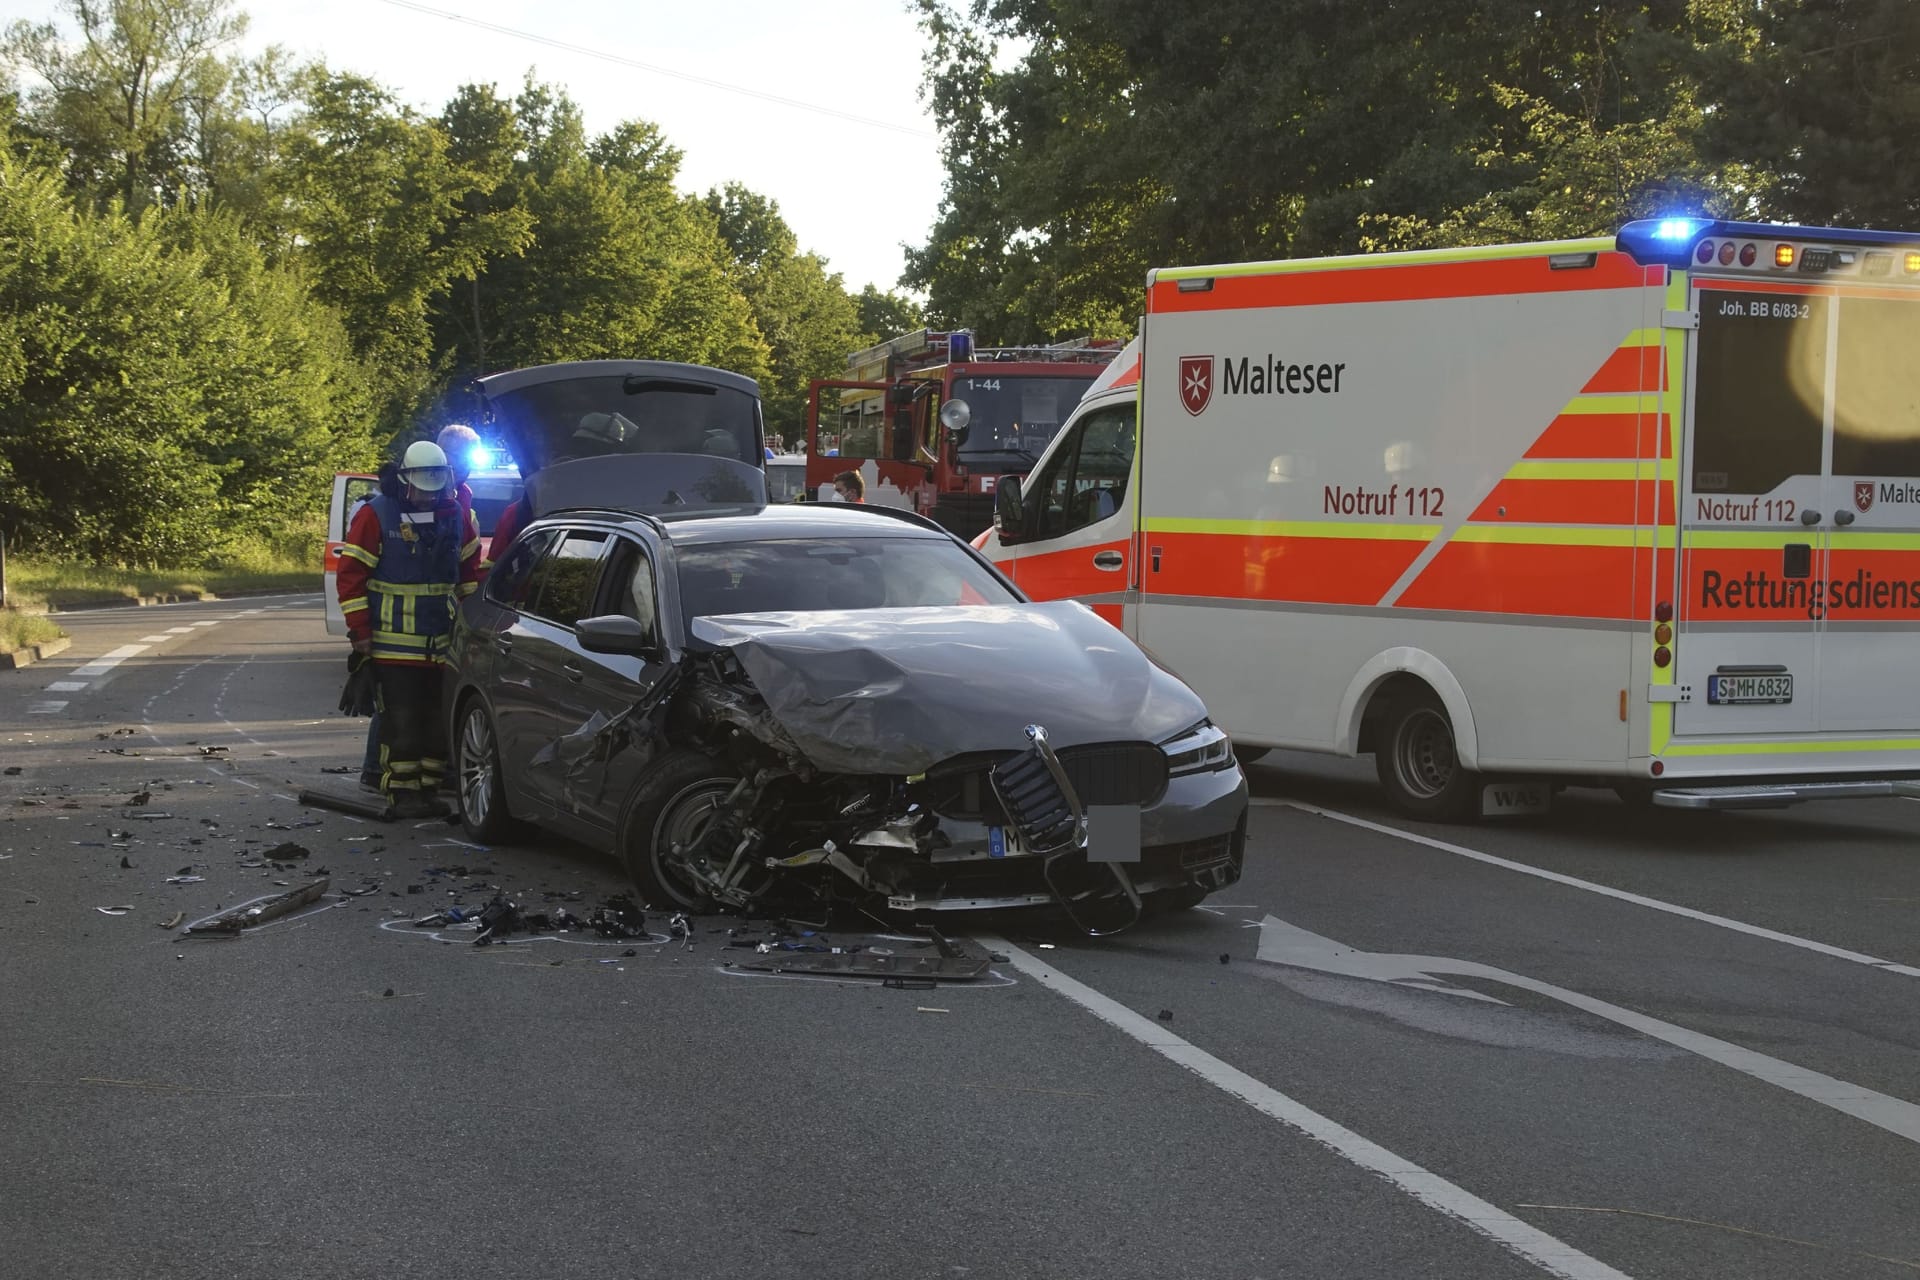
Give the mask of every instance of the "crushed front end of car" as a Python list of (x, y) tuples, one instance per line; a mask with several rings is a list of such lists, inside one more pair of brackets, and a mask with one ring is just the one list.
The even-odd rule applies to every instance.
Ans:
[(657, 719), (658, 785), (643, 784), (622, 838), (633, 875), (647, 893), (735, 910), (790, 909), (795, 899), (880, 905), (901, 914), (1056, 905), (1089, 934), (1130, 928), (1152, 905), (1187, 906), (1239, 879), (1244, 861), (1247, 789), (1225, 734), (1209, 723), (1196, 697), (1083, 607), (1068, 603), (1003, 609), (920, 609), (699, 618), (666, 714)]

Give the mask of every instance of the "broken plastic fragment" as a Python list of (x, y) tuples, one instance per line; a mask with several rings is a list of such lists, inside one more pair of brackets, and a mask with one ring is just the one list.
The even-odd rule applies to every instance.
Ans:
[(97, 907), (96, 910), (103, 915), (114, 916), (122, 916), (128, 914), (134, 910), (133, 906), (123, 905), (110, 907)]

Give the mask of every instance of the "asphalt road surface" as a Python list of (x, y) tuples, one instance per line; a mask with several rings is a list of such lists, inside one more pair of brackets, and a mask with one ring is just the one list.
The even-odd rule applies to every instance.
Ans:
[[(1920, 805), (1880, 800), (1753, 815), (1631, 814), (1606, 793), (1566, 792), (1551, 817), (1475, 827), (1417, 828), (1382, 812), (1367, 763), (1277, 756), (1251, 769), (1258, 796), (1246, 880), (1204, 905), (1110, 940), (1085, 940), (1014, 917), (961, 926), (1007, 959), (972, 984), (903, 991), (869, 981), (747, 975), (728, 966), (726, 919), (700, 921), (692, 943), (551, 937), (477, 948), (460, 931), (412, 929), (415, 915), (504, 888), (529, 905), (589, 906), (625, 888), (615, 868), (564, 844), (473, 848), (446, 824), (388, 827), (296, 805), (298, 787), (352, 784), (365, 724), (334, 715), (346, 648), (323, 633), (317, 595), (72, 615), (68, 653), (0, 680), (0, 1273), (23, 1277), (1279, 1277), (1870, 1278), (1920, 1275)], [(228, 940), (189, 939), (161, 927), (297, 883), (322, 865), (336, 892), (311, 909)], [(295, 863), (262, 859), (283, 841), (311, 850)]]

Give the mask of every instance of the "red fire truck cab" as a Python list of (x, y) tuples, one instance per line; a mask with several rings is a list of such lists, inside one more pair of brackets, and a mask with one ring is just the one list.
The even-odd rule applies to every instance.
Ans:
[(1022, 348), (976, 348), (969, 331), (933, 332), (922, 330), (850, 355), (846, 379), (817, 379), (811, 384), (807, 428), (807, 497), (831, 499), (833, 476), (848, 470), (863, 476), (866, 502), (905, 507), (930, 517), (965, 539), (990, 526), (995, 482), (1002, 475), (1027, 473), (1121, 345), (1086, 340)]

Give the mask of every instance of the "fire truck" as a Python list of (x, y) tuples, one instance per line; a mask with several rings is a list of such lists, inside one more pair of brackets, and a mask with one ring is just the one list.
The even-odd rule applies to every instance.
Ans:
[(863, 475), (866, 502), (905, 507), (932, 518), (960, 536), (971, 538), (990, 524), (994, 487), (1000, 475), (1026, 473), (1122, 344), (1081, 339), (1044, 346), (979, 348), (969, 331), (935, 332), (923, 329), (850, 355), (846, 378), (814, 380), (809, 395), (807, 489), (810, 497), (831, 497), (833, 475), (850, 470)]
[(1611, 786), (1632, 802), (1693, 809), (1776, 807), (1813, 799), (1920, 794), (1920, 409), (1920, 234), (1674, 218), (1627, 224), (1615, 238), (1153, 270), (1140, 335), (1093, 389), (1028, 479), (998, 486), (996, 525), (977, 545), (1034, 598), (1079, 597), (1158, 655), (1226, 716), (1237, 749), (1371, 753), (1390, 801), (1410, 816), (1450, 819), (1542, 809), (1557, 785)]

